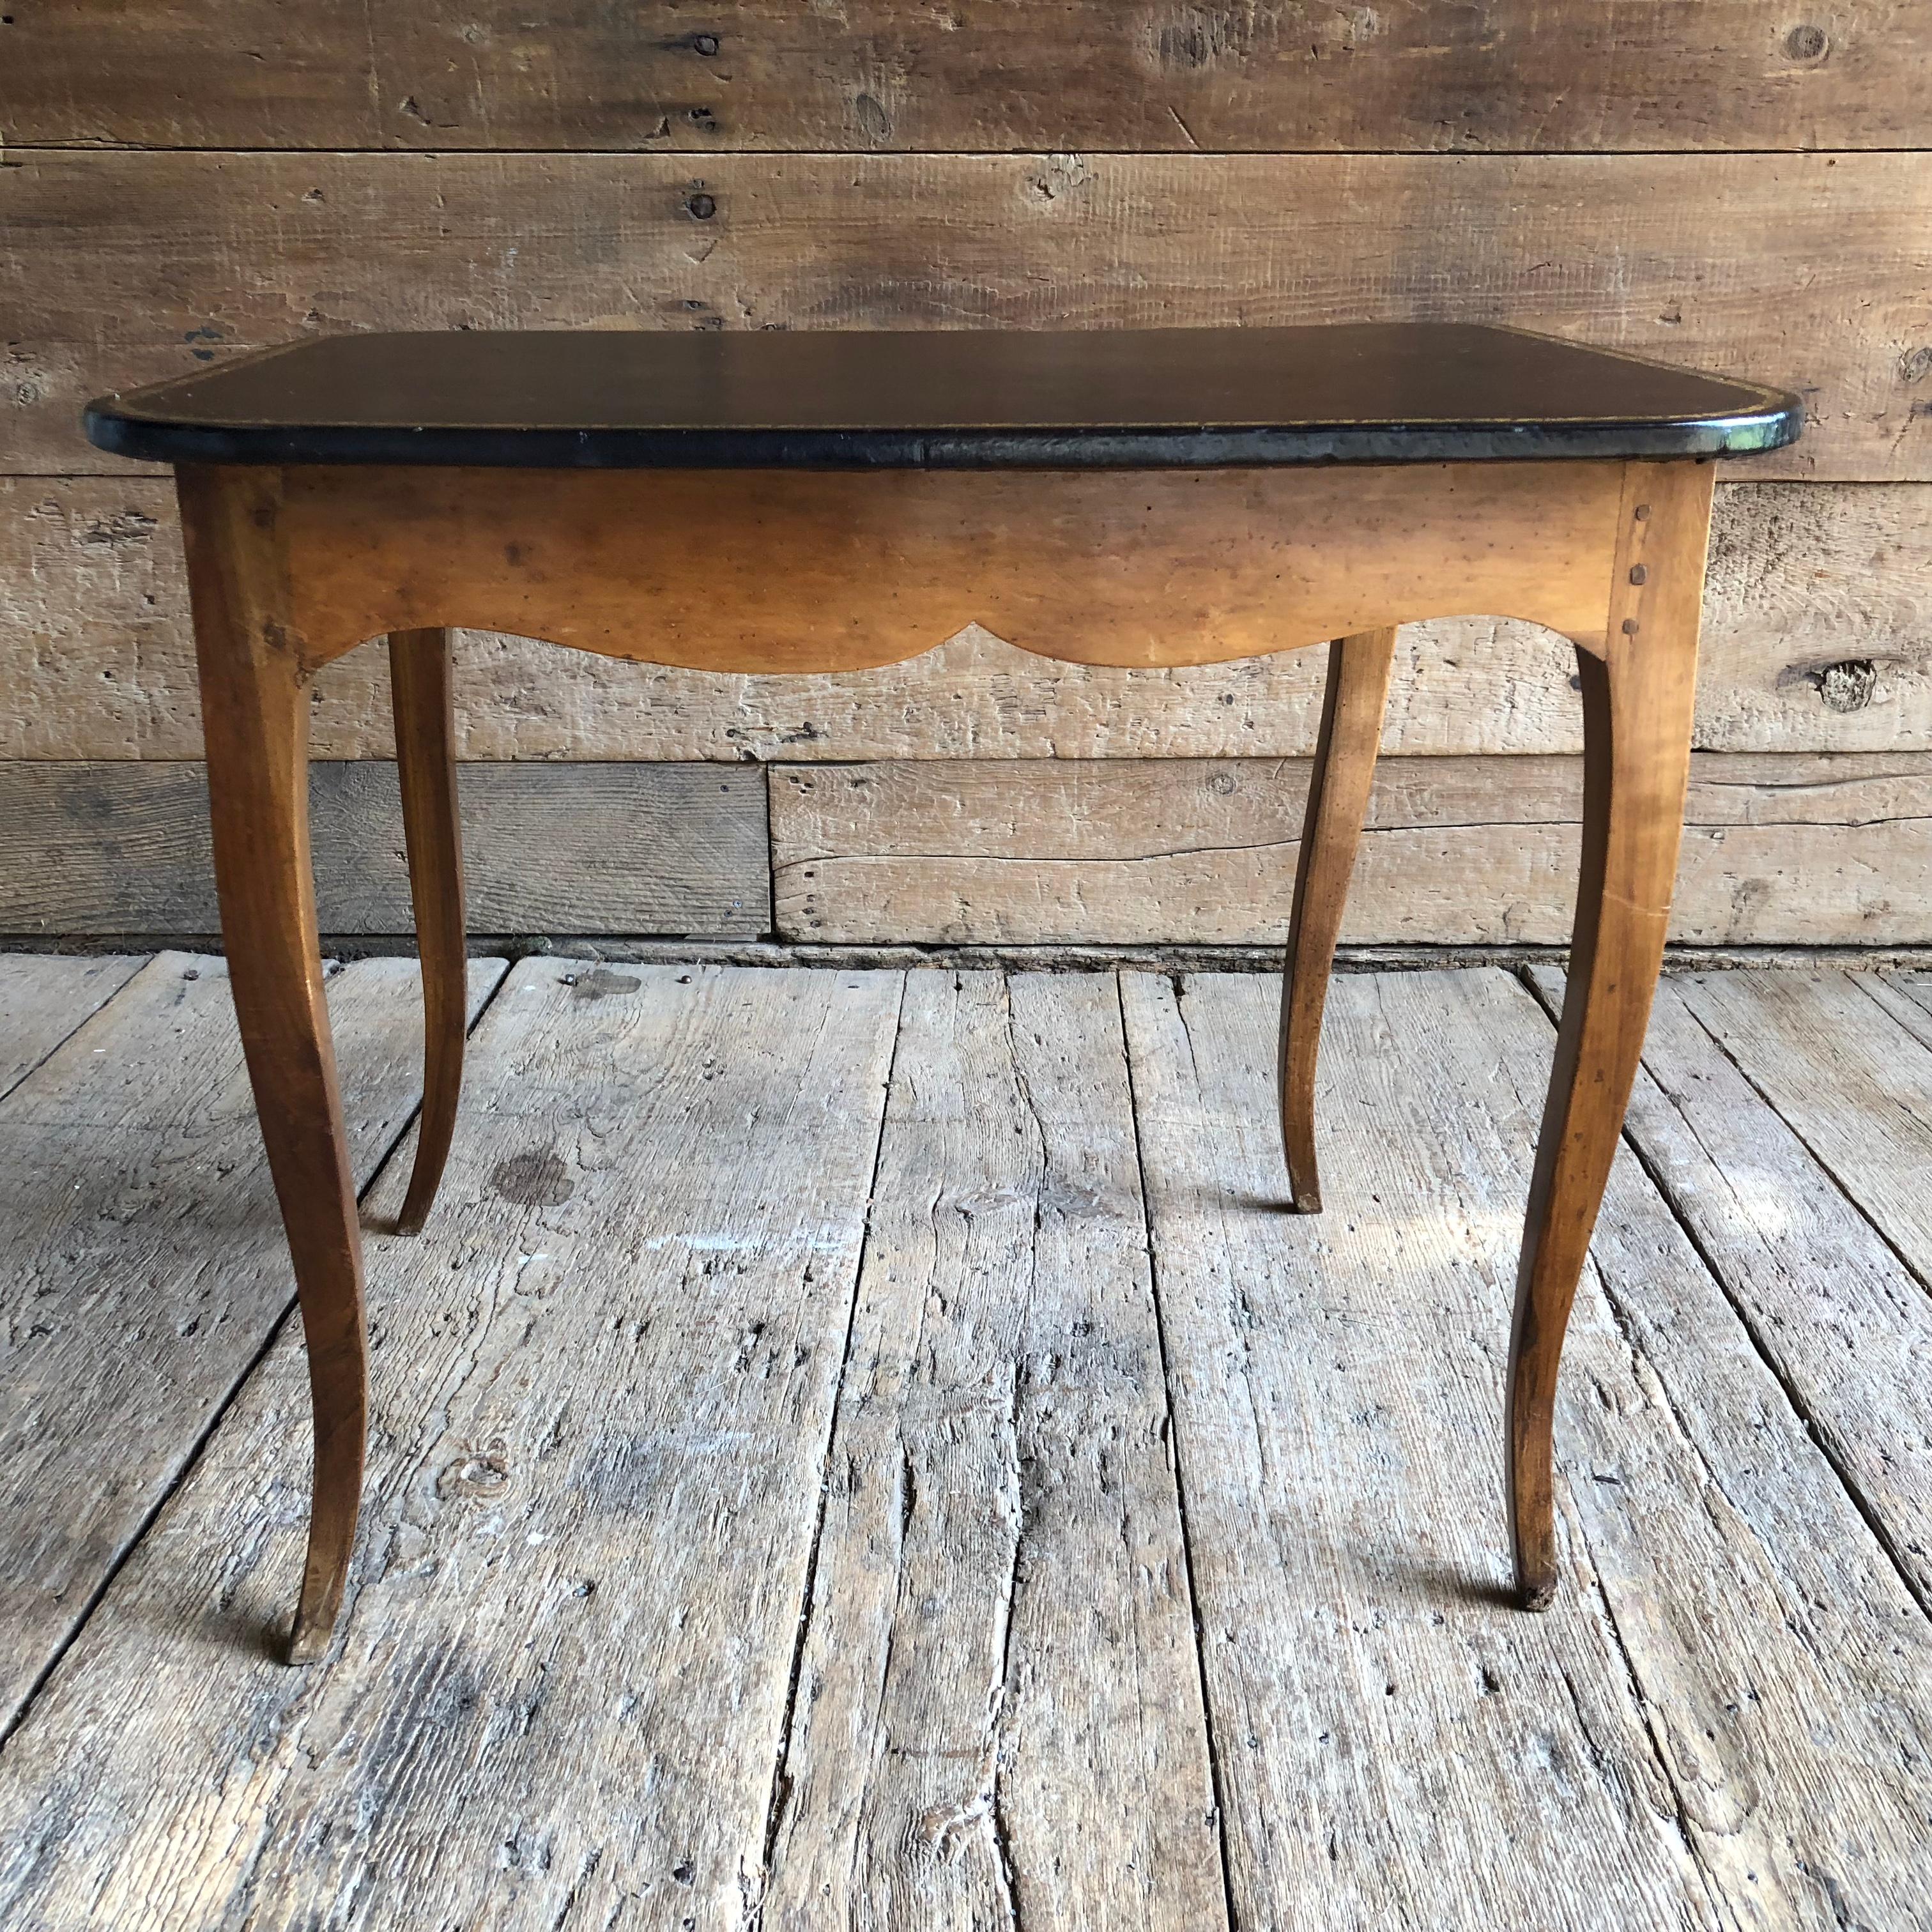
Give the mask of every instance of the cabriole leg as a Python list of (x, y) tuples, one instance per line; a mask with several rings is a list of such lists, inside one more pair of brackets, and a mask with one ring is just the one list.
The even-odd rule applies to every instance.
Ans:
[(367, 1424), (367, 1351), (358, 1226), (320, 958), (308, 832), (308, 706), (297, 639), (287, 620), (277, 471), (183, 468), (179, 485), (196, 638), (216, 878), (232, 992), (268, 1157), (291, 1252), (307, 1348), (314, 1438), (312, 1508), (306, 1566), (288, 1651), (291, 1663), (312, 1661), (326, 1650), (340, 1604), (358, 1516)]
[(1344, 637), (1331, 643), (1322, 716), (1305, 815), (1284, 968), (1278, 1054), (1281, 1125), (1293, 1204), (1301, 1213), (1318, 1213), (1322, 1204), (1314, 1136), (1315, 1084), (1322, 1018), (1336, 944), (1367, 805), (1383, 724), (1397, 632), (1392, 627)]
[(433, 1204), (451, 1147), (462, 1079), (466, 1022), (465, 920), (455, 760), (450, 634), (441, 628), (392, 632), (388, 641), (402, 814), (421, 964), (425, 1018), (425, 1078), (414, 1166), (397, 1230), (408, 1235), (420, 1232)]
[(1582, 864), (1567, 987), (1528, 1202), (1508, 1372), (1508, 1494), (1516, 1592), (1525, 1608), (1544, 1608), (1557, 1587), (1552, 1434), (1558, 1370), (1564, 1333), (1634, 1084), (1663, 952), (1680, 841), (1691, 740), (1696, 638), (1712, 483), (1708, 464), (1630, 464), (1628, 467), (1604, 656), (1579, 650), (1586, 740)]

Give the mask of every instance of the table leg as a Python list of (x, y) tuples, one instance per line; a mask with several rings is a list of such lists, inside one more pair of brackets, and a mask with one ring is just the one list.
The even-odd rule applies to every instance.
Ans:
[(1336, 940), (1366, 812), (1384, 717), (1397, 632), (1392, 627), (1341, 638), (1331, 643), (1321, 724), (1304, 818), (1283, 975), (1278, 1056), (1281, 1124), (1293, 1205), (1300, 1212), (1319, 1213), (1322, 1205), (1314, 1136), (1314, 1094), (1322, 1018)]
[(340, 1604), (358, 1514), (367, 1426), (367, 1346), (359, 1233), (320, 956), (308, 832), (308, 701), (296, 639), (284, 610), (284, 567), (277, 534), (280, 482), (275, 472), (183, 470), (180, 488), (197, 647), (216, 878), (232, 991), (268, 1160), (291, 1251), (307, 1347), (315, 1446), (307, 1563), (288, 1650), (290, 1662), (313, 1661), (326, 1651)]
[(1567, 987), (1528, 1201), (1508, 1371), (1508, 1490), (1516, 1591), (1525, 1608), (1546, 1607), (1556, 1589), (1552, 1424), (1562, 1340), (1634, 1083), (1663, 952), (1680, 841), (1691, 741), (1697, 626), (1712, 484), (1708, 464), (1630, 465), (1604, 657), (1579, 649), (1586, 740), (1582, 862)]
[(455, 762), (450, 634), (444, 629), (392, 632), (388, 644), (402, 813), (422, 971), (425, 1017), (425, 1077), (415, 1160), (397, 1232), (411, 1235), (421, 1232), (434, 1202), (451, 1147), (462, 1079), (466, 1023), (465, 918)]

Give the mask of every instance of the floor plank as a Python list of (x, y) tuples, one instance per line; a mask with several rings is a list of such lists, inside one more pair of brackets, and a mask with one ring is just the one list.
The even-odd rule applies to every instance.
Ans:
[(832, 1443), (829, 1498), (791, 1736), (766, 1927), (911, 1928), (1226, 1927), (1224, 1889), (1116, 985), (1112, 976), (923, 974), (911, 975), (875, 1190), (876, 1206)]
[(1160, 1300), (1167, 1328), (1178, 1444), (1238, 1920), (1251, 1926), (1566, 1928), (1717, 1926), (1724, 1922), (1710, 1898), (1587, 1571), (1580, 1568), (1547, 1617), (1514, 1614), (1501, 1604), (1500, 1364), (1508, 1334), (1500, 1270), (1512, 1264), (1522, 1191), (1491, 1128), (1480, 1172), (1444, 1141), (1458, 1039), (1442, 1022), (1442, 974), (1340, 977), (1332, 992), (1323, 1108), (1328, 1212), (1314, 1218), (1288, 1213), (1273, 1095), (1276, 986), (1263, 977), (1123, 978)]
[[(1932, 1090), (1932, 983), (1734, 974), (1667, 985), (1596, 1242), (1567, 1358), (1558, 1433), (1566, 1588), (1542, 1618), (1504, 1606), (1499, 1433), (1508, 1298), (1552, 1026), (1528, 989), (1504, 972), (1344, 976), (1334, 989), (1322, 1103), (1329, 1211), (1286, 1214), (1274, 1117), (1271, 979), (747, 970), (526, 960), (483, 1012), (446, 1200), (421, 1240), (371, 1240), (377, 1424), (366, 1529), (336, 1650), (307, 1672), (273, 1660), (298, 1568), (306, 1502), (307, 1397), (293, 1324), (196, 1408), (240, 1336), (260, 1351), (288, 1289), (218, 962), (165, 956), (144, 967), (0, 1103), (0, 1206), (44, 1294), (8, 1310), (0, 1372), (31, 1391), (34, 1432), (1, 1443), (0, 1576), (44, 1587), (61, 1533), (86, 1546), (0, 1761), (0, 1926), (272, 1932), (424, 1926), (713, 1928), (1445, 1928), (1445, 1932), (1932, 1932), (1932, 1625), (1922, 1606), (1932, 1461), (1910, 1176)], [(407, 1115), (418, 1037), (413, 965), (386, 961), (331, 982), (365, 1168)], [(406, 1135), (368, 1196), (372, 1226), (400, 1200)]]
[[(484, 1101), (458, 1142), (430, 1234), (374, 1256), (377, 1440), (345, 1626), (326, 1664), (292, 1671), (263, 1655), (263, 1634), (286, 1619), (299, 1564), (305, 1398), (292, 1336), (276, 1346), (9, 1744), (0, 1780), (0, 1913), (39, 1927), (392, 1927), (399, 1895), (418, 1925), (740, 1927), (762, 1864), (788, 1675), (902, 988), (898, 975), (598, 968), (540, 958), (518, 965), (476, 1030), (470, 1078)], [(400, 1159), (376, 1192), (379, 1210), (400, 1198)]]
[[(166, 952), (154, 957), (0, 1103), (0, 1520), (8, 1526), (0, 1552), (0, 1734), (81, 1618), (292, 1302), (293, 1288), (220, 959)], [(422, 1026), (418, 976), (413, 961), (364, 961), (332, 974), (328, 989), (356, 1172), (364, 1180), (404, 1129), (419, 1097)], [(471, 1000), (479, 1004), (501, 976), (502, 962), (476, 962), (471, 970)]]
[(74, 956), (0, 953), (0, 1098), (4, 1096), (131, 978), (143, 962), (140, 956)]
[[(1687, 982), (1672, 977), (1659, 988), (1627, 1133), (1793, 1405), (1817, 1438), (1922, 1607), (1932, 1612), (1932, 1297), (1696, 1017), (1686, 998)], [(1540, 968), (1530, 976), (1553, 1013), (1562, 1000), (1562, 975)], [(1810, 1107), (1834, 1082), (1832, 1069), (1814, 1062)]]
[[(1677, 1795), (1684, 1826), (1723, 1907), (1741, 1922), (1821, 1928), (1922, 1927), (1932, 1880), (1926, 1766), (1932, 1762), (1932, 1626), (1669, 1205), (1627, 1150), (1614, 1168), (1592, 1251), (1596, 1292), (1581, 1298), (1567, 1362), (1570, 1506)], [(1514, 1090), (1527, 1150), (1546, 1076), (1547, 1040), (1527, 1052), (1520, 1017), (1528, 994), (1508, 978), (1493, 978), (1474, 1010), (1475, 1042), (1463, 1061), (1468, 1086)]]
[(1900, 1019), (1898, 1000), (1888, 1010), (1865, 976), (1840, 971), (1686, 974), (1675, 983), (1686, 1006), (1804, 1144), (1812, 1156), (1868, 1216), (1922, 1282), (1932, 1284), (1932, 1202), (1925, 1180), (1932, 1170), (1932, 1052)]
[[(1500, 973), (1347, 978), (1338, 982), (1326, 1107), (1331, 1202), (1318, 1232), (1281, 1216), (1266, 1096), (1273, 1004), (1264, 984), (1190, 981), (1180, 1005), (1146, 982), (1130, 994), (1162, 1305), (1200, 1330), (1174, 1347), (1204, 1382), (1198, 1414), (1220, 1428), (1208, 1454), (1178, 1390), (1180, 1448), (1217, 1735), (1241, 1712), (1257, 1749), (1223, 1751), (1238, 1908), (1268, 1924), (1327, 1898), (1330, 1924), (1918, 1925), (1931, 1879), (1924, 1767), (1932, 1759), (1932, 1631), (1665, 1204), (1628, 1156), (1618, 1163), (1572, 1334), (1558, 1432), (1572, 1576), (1549, 1619), (1472, 1614), (1470, 1594), (1500, 1570), (1499, 1376), (1522, 1206), (1552, 1034), (1525, 989)], [(1261, 1621), (1228, 1611), (1261, 1570), (1290, 1599), (1259, 1644), (1231, 1635)], [(1258, 1492), (1280, 1530), (1263, 1555), (1232, 1499)], [(1143, 1028), (1178, 1106), (1163, 1120), (1139, 1072)], [(1225, 1522), (1208, 1515), (1217, 1481), (1231, 1492)], [(1217, 1476), (1224, 1447), (1252, 1473)]]

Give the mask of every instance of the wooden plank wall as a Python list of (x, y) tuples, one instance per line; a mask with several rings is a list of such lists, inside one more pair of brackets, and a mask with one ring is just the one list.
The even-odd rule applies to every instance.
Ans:
[[(1932, 8), (1900, 0), (1814, 8), (1767, 0), (1651, 0), (1613, 9), (1509, 0), (1284, 8), (1114, 0), (854, 0), (832, 10), (764, 0), (530, 8), (192, 0), (160, 10), (72, 0), (0, 21), (0, 930), (29, 933), (206, 930), (196, 788), (198, 724), (171, 494), (164, 476), (90, 450), (74, 424), (86, 395), (308, 332), (376, 327), (1033, 327), (1421, 317), (1504, 320), (1799, 388), (1812, 421), (1796, 450), (1728, 471), (1720, 487), (1679, 937), (1765, 942), (1932, 940)], [(1264, 940), (1280, 930), (1318, 694), (1319, 654), (1193, 673), (1093, 671), (1037, 661), (973, 629), (911, 664), (861, 679), (758, 680), (658, 671), (484, 635), (464, 641), (461, 736), (468, 775), (488, 928), (971, 940)], [(1578, 717), (1565, 649), (1532, 628), (1473, 618), (1408, 632), (1352, 938), (1454, 943), (1560, 934), (1573, 856)], [(382, 778), (322, 774), (324, 916), (342, 932), (402, 923)], [(380, 653), (367, 649), (329, 668), (315, 693), (320, 756), (380, 760), (390, 751)]]

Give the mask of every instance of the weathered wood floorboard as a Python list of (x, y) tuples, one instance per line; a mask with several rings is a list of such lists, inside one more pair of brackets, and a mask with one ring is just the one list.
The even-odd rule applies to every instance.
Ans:
[(1882, 983), (1848, 973), (1685, 975), (1676, 988), (1685, 1005), (1804, 1143), (1810, 1154), (1865, 1214), (1922, 1284), (1932, 1287), (1932, 1022), (1911, 995), (1916, 976), (1903, 976), (1888, 1003)]
[(934, 1928), (1225, 1927), (1224, 1888), (1115, 980), (1110, 976), (910, 974), (857, 1307), (834, 1434), (827, 1508), (784, 1775), (766, 1928)]
[[(0, 1102), (0, 1732), (11, 1721), (34, 1681), (72, 1634), (293, 1300), (293, 1288), (220, 958), (161, 953)], [(422, 1048), (419, 979), (412, 962), (385, 958), (348, 965), (331, 977), (330, 994), (355, 1173), (364, 1181), (401, 1133), (419, 1098)], [(497, 984), (503, 963), (479, 960), (470, 969), (472, 1007)]]
[[(1646, 1162), (1619, 1159), (1573, 1330), (1558, 1426), (1566, 1588), (1546, 1618), (1505, 1608), (1498, 1433), (1508, 1292), (1552, 1029), (1528, 990), (1501, 972), (1343, 976), (1332, 993), (1322, 1108), (1330, 1202), (1319, 1219), (1284, 1213), (1268, 980), (784, 972), (526, 961), (484, 1012), (446, 1200), (422, 1240), (372, 1244), (378, 1439), (350, 1614), (328, 1662), (291, 1672), (272, 1652), (302, 1556), (308, 1417), (299, 1344), (285, 1330), (208, 1432), (184, 1350), (229, 1346), (241, 1291), (280, 1264), (216, 962), (153, 961), (0, 1104), (0, 1188), (32, 1178), (20, 1238), (60, 1262), (59, 1289), (7, 1324), (8, 1372), (58, 1322), (57, 1381), (119, 1375), (77, 1424), (38, 1382), (35, 1414), (93, 1452), (80, 1494), (153, 1458), (157, 1400), (207, 1440), (138, 1542), (94, 1573), (0, 1762), (0, 1926), (386, 1932), (398, 1922), (497, 1928), (1225, 1927), (1462, 1932), (1926, 1932), (1932, 1876), (1932, 1622), (1924, 1612), (1924, 1313), (1904, 1250), (1932, 989), (1918, 982), (1708, 976), (1666, 989), (1631, 1124)], [(414, 1078), (414, 969), (393, 961), (334, 980), (348, 1085)], [(38, 1546), (62, 1471), (0, 1510), (7, 1563)], [(1854, 1204), (1815, 1159), (1852, 1164), (1860, 1118), (1896, 1177)], [(370, 1197), (372, 1225), (401, 1198), (407, 1136)], [(351, 1097), (371, 1160), (400, 1114)]]
[(1482, 1598), (1501, 1574), (1496, 1441), (1510, 1280), (1551, 1036), (1525, 990), (1498, 974), (1343, 978), (1336, 986), (1324, 1114), (1334, 1185), (1322, 1222), (1286, 1217), (1268, 1100), (1273, 1010), (1261, 982), (1128, 980), (1127, 1002), (1161, 1300), (1178, 1375), (1174, 1399), (1238, 1911), (1256, 1924), (1918, 1925), (1926, 1889), (1925, 1764), (1932, 1741), (1932, 1632), (1661, 1200), (1628, 1157), (1619, 1166), (1598, 1246), (1610, 1302), (1588, 1281), (1574, 1324), (1561, 1425), (1571, 1576), (1546, 1621), (1501, 1616)]
[[(759, 1882), (782, 1710), (902, 986), (898, 976), (607, 968), (546, 958), (517, 967), (477, 1030), (471, 1090), (488, 1097), (460, 1134), (431, 1232), (373, 1255), (376, 1429), (363, 1533), (344, 1626), (328, 1663), (292, 1672), (266, 1654), (300, 1562), (307, 1402), (293, 1336), (278, 1343), (34, 1705), (0, 1762), (0, 1922), (44, 1927), (368, 1927), (429, 1924), (738, 1927)], [(376, 1204), (399, 1201), (407, 1162), (386, 1169)]]
[[(1742, 1922), (1818, 1928), (1925, 1928), (1932, 1888), (1932, 1625), (1870, 1520), (1870, 1504), (1850, 1492), (1670, 1210), (1626, 1151), (1613, 1173), (1592, 1252), (1602, 1288), (1571, 1348), (1572, 1498), (1691, 1833), (1715, 1888)], [(1499, 1028), (1472, 1070), (1514, 1084), (1527, 1122), (1540, 1100), (1542, 1057), (1508, 1053)]]
[(29, 1074), (134, 976), (144, 962), (139, 956), (73, 956), (0, 954), (0, 1098)]
[[(1499, 1430), (1508, 1307), (1496, 1276), (1520, 1216), (1520, 1198), (1457, 1198), (1455, 1153), (1436, 1148), (1409, 1070), (1451, 1051), (1451, 1040), (1394, 1030), (1420, 1021), (1442, 975), (1335, 982), (1321, 1102), (1328, 1208), (1318, 1219), (1289, 1213), (1274, 1105), (1275, 989), (1261, 980), (1127, 976), (1122, 977), (1178, 1443), (1237, 1916), (1251, 1926), (1484, 1925), (1498, 1928), (1714, 1926), (1720, 1923), (1582, 1564), (1548, 1617), (1514, 1616), (1504, 1606)], [(1389, 988), (1412, 1010), (1378, 1010)]]
[[(1813, 1156), (1802, 1139), (1698, 1020), (1687, 1000), (1688, 982), (1672, 977), (1660, 986), (1627, 1124), (1627, 1135), (1724, 1289), (1753, 1340), (1861, 1505), (1922, 1606), (1932, 1614), (1932, 1298), (1886, 1240)], [(1862, 1024), (1884, 1058), (1904, 1051), (1882, 1014), (1864, 1015), (1854, 1002), (1832, 1038), (1834, 1058)], [(1529, 975), (1553, 1016), (1561, 1003), (1561, 974), (1538, 968)], [(1815, 1062), (1809, 1100), (1842, 1083), (1834, 1068)], [(1874, 1137), (1880, 1130), (1868, 1094), (1860, 1114)]]

